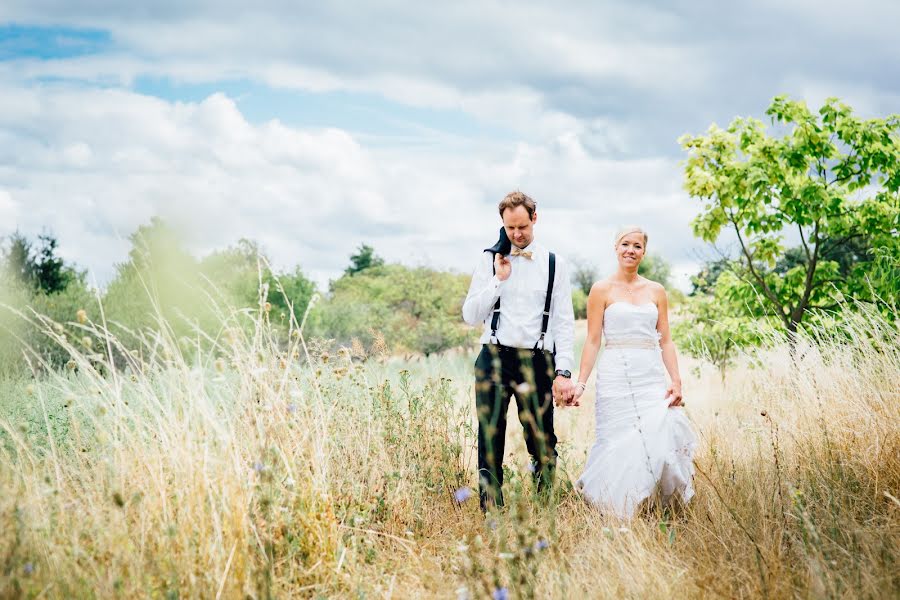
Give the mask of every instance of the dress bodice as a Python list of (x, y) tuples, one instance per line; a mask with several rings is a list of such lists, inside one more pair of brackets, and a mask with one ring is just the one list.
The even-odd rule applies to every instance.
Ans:
[(607, 341), (642, 340), (657, 342), (660, 336), (657, 331), (658, 310), (655, 304), (651, 302), (640, 304), (619, 301), (608, 305), (604, 313), (603, 334)]

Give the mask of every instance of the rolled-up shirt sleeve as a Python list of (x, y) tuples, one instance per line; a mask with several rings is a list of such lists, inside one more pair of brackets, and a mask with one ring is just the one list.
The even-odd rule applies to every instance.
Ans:
[(470, 325), (475, 326), (483, 322), (487, 319), (500, 295), (504, 282), (500, 281), (493, 273), (493, 253), (484, 252), (473, 274), (469, 290), (463, 306), (463, 320)]
[(555, 361), (557, 369), (573, 371), (574, 367), (574, 313), (572, 299), (572, 293), (568, 267), (565, 261), (557, 257), (557, 265), (553, 290), (553, 297), (549, 327), (556, 345), (556, 354)]

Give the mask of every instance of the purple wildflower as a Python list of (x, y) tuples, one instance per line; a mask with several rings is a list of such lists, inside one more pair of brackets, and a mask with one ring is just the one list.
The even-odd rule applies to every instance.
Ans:
[(536, 551), (539, 551), (544, 550), (548, 548), (550, 544), (547, 540), (541, 539), (536, 543), (534, 547)]
[(495, 589), (492, 595), (493, 600), (508, 600), (509, 596), (509, 590), (505, 587)]
[(458, 503), (462, 503), (472, 497), (473, 493), (471, 489), (467, 487), (461, 487), (454, 492), (454, 498)]
[(296, 404), (292, 403), (291, 403), (287, 406), (287, 410), (290, 414), (294, 414), (296, 412), (297, 408)]
[(32, 574), (34, 570), (34, 565), (30, 562), (29, 562), (24, 565), (23, 569), (25, 574), (28, 575)]
[(253, 469), (258, 473), (263, 471), (265, 468), (264, 464), (260, 461), (256, 461), (253, 465)]
[(531, 473), (535, 473), (536, 471), (536, 464), (532, 461), (533, 462), (529, 462), (526, 468)]

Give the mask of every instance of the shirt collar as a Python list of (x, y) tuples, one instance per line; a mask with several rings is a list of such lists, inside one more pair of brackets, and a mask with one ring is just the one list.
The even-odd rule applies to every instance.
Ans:
[[(538, 245), (534, 239), (533, 239), (531, 243), (525, 247), (520, 249), (522, 251), (535, 252), (537, 249)], [(517, 249), (517, 248), (514, 244), (512, 247), (513, 250)]]

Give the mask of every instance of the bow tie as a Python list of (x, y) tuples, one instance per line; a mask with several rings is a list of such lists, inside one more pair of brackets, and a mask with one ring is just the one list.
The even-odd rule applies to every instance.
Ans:
[(510, 254), (512, 256), (521, 256), (528, 260), (532, 260), (533, 256), (533, 251), (527, 251), (517, 248), (513, 248)]

